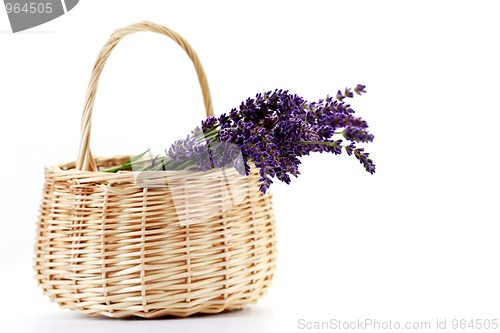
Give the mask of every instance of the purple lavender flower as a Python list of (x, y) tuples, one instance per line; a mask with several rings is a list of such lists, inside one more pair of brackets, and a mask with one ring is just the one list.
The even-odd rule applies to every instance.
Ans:
[(206, 133), (211, 131), (215, 129), (218, 123), (218, 119), (216, 117), (212, 116), (209, 117), (202, 121), (202, 125), (201, 127), (202, 131)]
[(350, 88), (346, 87), (343, 94), (339, 89), (336, 96), (337, 99), (341, 101), (346, 98), (353, 98), (354, 96)]
[(346, 96), (343, 95), (341, 91), (342, 90), (338, 90), (337, 95), (336, 93), (336, 98), (339, 100), (343, 100)]
[(358, 84), (354, 89), (355, 93), (358, 93), (356, 94), (361, 95), (362, 93), (366, 93), (365, 88), (367, 87), (364, 85)]
[[(220, 142), (231, 142), (237, 144), (241, 150), (245, 161), (252, 160), (260, 170), (261, 191), (265, 192), (272, 183), (274, 177), (286, 183), (290, 183), (292, 175), (296, 177), (300, 174), (298, 168), (300, 164), (300, 157), (308, 155), (312, 152), (326, 152), (340, 155), (342, 151), (342, 140), (331, 140), (336, 130), (344, 128), (343, 135), (346, 140), (358, 142), (369, 142), (373, 141), (373, 135), (366, 131), (367, 122), (353, 115), (354, 110), (341, 99), (354, 97), (351, 89), (346, 88), (340, 101), (328, 96), (317, 102), (307, 103), (304, 99), (285, 90), (268, 91), (263, 94), (257, 94), (255, 98), (249, 98), (238, 107), (234, 109), (227, 115), (223, 114), (219, 119), (220, 128), (219, 137)], [(366, 167), (370, 165), (371, 160), (367, 158), (367, 154), (358, 151), (357, 158), (365, 162)], [(354, 91), (359, 94), (364, 91), (364, 86), (358, 84)]]
[[(169, 149), (166, 157), (153, 160), (155, 170), (176, 170), (193, 167), (199, 171), (206, 171), (216, 168), (234, 167), (239, 173), (248, 175), (250, 170), (249, 162), (253, 162), (259, 170), (260, 178), (260, 189), (264, 194), (276, 178), (288, 184), (291, 180), (291, 176), (298, 177), (302, 157), (314, 152), (341, 154), (343, 147), (349, 156), (354, 155), (369, 173), (375, 173), (375, 165), (363, 148), (357, 148), (354, 142), (372, 142), (374, 137), (367, 131), (368, 125), (364, 120), (354, 115), (355, 111), (343, 100), (355, 96), (350, 88), (345, 88), (344, 92), (338, 91), (336, 98), (329, 96), (316, 102), (307, 102), (301, 97), (284, 90), (277, 90), (256, 94), (255, 98), (249, 98), (227, 114), (223, 114), (219, 117), (209, 117), (185, 139), (176, 141)], [(358, 84), (353, 91), (359, 95), (365, 92), (365, 86)], [(334, 139), (335, 134), (342, 134), (347, 143), (340, 139)]]
[(199, 131), (195, 129), (193, 132), (184, 139), (175, 141), (168, 150), (167, 154), (174, 163), (182, 164), (189, 160), (193, 158), (195, 153), (194, 148), (196, 140), (196, 133)]
[(344, 94), (345, 98), (346, 97), (352, 98), (354, 96), (350, 89), (351, 88), (347, 88), (346, 86)]
[(353, 127), (349, 126), (344, 129), (343, 134), (343, 135), (347, 140), (359, 142), (372, 142), (374, 138), (374, 136), (366, 131), (364, 128), (357, 127), (351, 126)]
[(358, 148), (354, 150), (354, 155), (360, 162), (364, 167), (366, 171), (370, 173), (371, 174), (375, 173), (375, 165), (371, 159), (369, 157), (369, 153), (365, 153), (363, 148)]
[(345, 149), (347, 154), (349, 155), (347, 156), (351, 156), (356, 148), (355, 144), (353, 143), (355, 142), (352, 142), (348, 145), (344, 146)]

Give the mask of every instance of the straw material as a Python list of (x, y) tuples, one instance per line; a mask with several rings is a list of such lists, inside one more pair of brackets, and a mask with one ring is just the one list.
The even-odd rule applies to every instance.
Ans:
[(93, 158), (89, 148), (91, 115), (99, 76), (112, 49), (125, 35), (138, 31), (152, 31), (171, 37), (187, 52), (195, 65), (204, 96), (207, 115), (213, 114), (207, 82), (198, 58), (189, 45), (176, 33), (164, 27), (148, 22), (141, 22), (116, 31), (107, 42), (98, 58), (90, 83), (82, 119), (82, 138), (78, 160), (71, 163), (46, 167), (44, 188), (36, 237), (35, 262), (36, 279), (47, 295), (62, 307), (81, 311), (90, 315), (102, 315), (118, 318), (133, 316), (152, 318), (168, 315), (187, 316), (197, 313), (213, 313), (240, 308), (261, 298), (271, 283), (275, 266), (275, 225), (270, 194), (259, 193), (258, 171), (253, 167), (250, 176), (241, 176), (233, 169), (216, 169), (206, 172), (184, 171), (161, 171), (150, 173), (123, 171), (116, 173), (99, 172), (100, 168), (118, 165), (129, 157)]

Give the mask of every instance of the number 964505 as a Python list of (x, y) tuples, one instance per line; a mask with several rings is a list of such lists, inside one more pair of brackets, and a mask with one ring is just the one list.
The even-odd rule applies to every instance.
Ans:
[(21, 13), (30, 14), (40, 13), (39, 14), (45, 13), (48, 14), (52, 13), (52, 3), (25, 3), (22, 5), (19, 3), (5, 3), (5, 7), (8, 14), (14, 13), (17, 14)]

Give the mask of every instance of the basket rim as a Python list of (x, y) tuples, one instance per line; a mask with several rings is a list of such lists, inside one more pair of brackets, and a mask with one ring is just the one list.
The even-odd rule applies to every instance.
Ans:
[[(242, 177), (248, 177), (244, 175), (240, 175), (234, 167), (228, 166), (224, 168), (215, 168), (204, 172), (194, 169), (172, 170), (148, 171), (137, 171), (123, 170), (115, 172), (80, 170), (76, 169), (76, 161), (71, 161), (55, 164), (50, 164), (45, 166), (45, 173), (62, 181), (76, 181), (79, 183), (104, 182), (118, 183), (125, 182), (135, 183), (140, 174), (149, 173), (153, 173), (160, 178), (178, 179), (191, 178), (209, 178), (214, 176), (219, 177), (222, 170), (224, 170), (224, 177), (232, 178), (237, 176)], [(106, 157), (100, 156), (94, 158), (98, 166), (110, 161), (119, 161), (128, 159), (132, 155), (118, 155), (110, 157)], [(249, 162), (251, 174), (257, 172), (254, 162)]]

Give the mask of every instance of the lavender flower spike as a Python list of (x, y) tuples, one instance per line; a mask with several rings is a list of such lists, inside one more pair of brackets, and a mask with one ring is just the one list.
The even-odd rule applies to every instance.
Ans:
[(366, 131), (365, 129), (357, 127), (346, 127), (343, 132), (343, 134), (344, 138), (351, 141), (360, 142), (372, 142), (374, 138), (374, 136)]
[(367, 87), (364, 85), (358, 84), (354, 89), (355, 93), (359, 95), (363, 94), (361, 93), (366, 93), (365, 88)]

